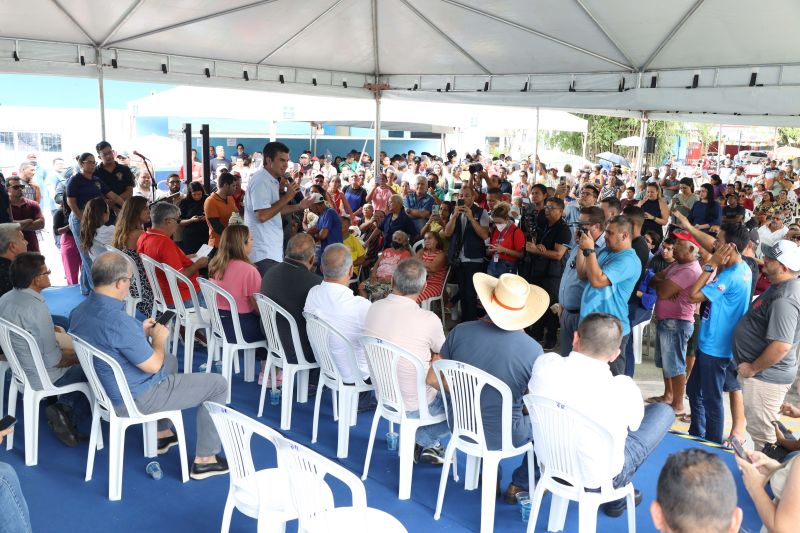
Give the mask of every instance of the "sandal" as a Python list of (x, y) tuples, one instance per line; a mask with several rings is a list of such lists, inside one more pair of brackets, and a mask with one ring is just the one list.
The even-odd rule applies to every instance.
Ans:
[(665, 401), (663, 395), (661, 396), (654, 396), (650, 397), (645, 400), (645, 403), (649, 404), (660, 403), (665, 403)]
[(677, 418), (680, 422), (690, 424), (691, 422), (691, 414), (689, 413), (682, 413), (684, 414), (677, 415), (676, 414)]

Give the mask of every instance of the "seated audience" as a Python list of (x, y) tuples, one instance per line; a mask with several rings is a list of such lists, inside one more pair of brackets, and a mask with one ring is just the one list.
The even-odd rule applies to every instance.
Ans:
[(350, 251), (354, 266), (354, 276), (357, 277), (365, 260), (366, 249), (359, 238), (360, 232), (358, 226), (350, 226), (351, 215), (341, 215), (341, 224), (343, 232), (343, 243)]
[(0, 225), (0, 296), (10, 291), (13, 287), (10, 275), (10, 268), (13, 261), (19, 254), (26, 252), (28, 244), (22, 232), (18, 223), (4, 223)]
[(189, 184), (187, 196), (181, 200), (178, 205), (180, 212), (180, 225), (182, 229), (181, 247), (184, 252), (188, 254), (195, 254), (203, 244), (208, 244), (209, 235), (204, 208), (207, 197), (201, 183), (193, 181)]
[(690, 448), (670, 455), (662, 468), (658, 479), (656, 499), (651, 503), (650, 512), (654, 525), (660, 533), (738, 533), (743, 517), (742, 509), (737, 507), (736, 486), (729, 468), (725, 464), (717, 455), (698, 448)]
[[(782, 464), (760, 452), (751, 451), (747, 452), (748, 460), (744, 460), (737, 456), (736, 461), (742, 474), (743, 483), (755, 506), (759, 517), (763, 525), (761, 531), (767, 533), (791, 533), (795, 531), (800, 520), (800, 491), (797, 490), (800, 485), (800, 469), (796, 456)], [(771, 494), (765, 489), (768, 483)]]
[[(225, 171), (217, 180), (217, 189), (207, 197), (204, 203), (204, 212), (205, 218), (208, 228), (208, 244), (214, 248), (218, 248), (220, 237), (223, 230), (228, 226), (231, 216), (234, 212), (238, 212), (235, 201), (233, 197), (235, 176)], [(178, 219), (180, 221), (180, 209)]]
[(352, 347), (358, 368), (351, 368), (347, 356), (347, 348), (338, 337), (331, 338), (331, 352), (344, 383), (354, 383), (357, 372), (364, 381), (370, 377), (363, 347), (360, 343), (364, 321), (371, 304), (368, 300), (360, 296), (354, 296), (349, 287), (349, 282), (353, 273), (352, 259), (348, 248), (339, 242), (328, 246), (323, 254), (321, 268), (323, 275), (322, 284), (310, 288), (303, 311), (311, 313), (327, 322), (345, 337)]
[(391, 278), (395, 268), (399, 262), (412, 256), (411, 250), (408, 244), (408, 235), (398, 229), (393, 235), (390, 247), (385, 249), (371, 270), (369, 278), (364, 282), (359, 285), (359, 292), (362, 296), (367, 297), (372, 301), (378, 300), (384, 298), (391, 290)]
[[(202, 407), (203, 402), (210, 401), (224, 404), (227, 396), (227, 385), (224, 376), (212, 373), (177, 374), (177, 360), (166, 347), (169, 330), (152, 319), (145, 320), (144, 325), (124, 312), (124, 298), (128, 292), (132, 273), (129, 263), (123, 258), (111, 253), (99, 255), (92, 267), (93, 292), (73, 310), (70, 316), (70, 332), (112, 357), (119, 363), (138, 409), (145, 414), (169, 410), (197, 408), (197, 429), (196, 452), (189, 476), (196, 480), (229, 472), (227, 462), (220, 454), (221, 442), (208, 411)], [(107, 365), (96, 365), (95, 369), (102, 384), (120, 414), (125, 411), (114, 376)], [(158, 421), (158, 453), (163, 454), (179, 442), (166, 419)], [(167, 207), (177, 210), (172, 204), (164, 203)], [(159, 210), (154, 206), (154, 219)]]
[[(252, 295), (261, 289), (261, 277), (249, 258), (253, 243), (248, 227), (243, 225), (230, 225), (223, 230), (218, 245), (218, 252), (209, 263), (208, 273), (210, 279), (233, 296), (237, 309), (240, 329), (244, 342), (256, 342), (265, 340), (257, 307)], [(218, 305), (220, 316), (226, 337), (231, 342), (236, 342), (233, 317), (228, 302), (218, 298)], [(264, 361), (267, 357), (267, 350), (259, 347), (256, 351), (256, 358)]]
[(141, 291), (141, 295), (132, 287), (131, 294), (134, 298), (140, 296), (141, 300), (137, 306), (138, 311), (145, 316), (151, 316), (153, 303), (153, 294), (140, 257), (137, 251), (137, 243), (139, 238), (144, 232), (144, 225), (150, 223), (150, 215), (149, 202), (143, 197), (135, 196), (128, 199), (124, 204), (117, 219), (112, 246), (122, 251), (136, 263)]
[(443, 244), (440, 234), (429, 231), (424, 234), (423, 247), (417, 252), (416, 256), (424, 265), (427, 272), (427, 276), (423, 290), (417, 296), (417, 302), (418, 304), (427, 299), (441, 295), (448, 271), (446, 254), (443, 250)]
[[(598, 443), (582, 448), (581, 457), (584, 473), (591, 482), (590, 487), (599, 486), (604, 480), (597, 478), (596, 472), (601, 463), (606, 471), (610, 463), (612, 472), (618, 472), (613, 479), (613, 487), (618, 488), (625, 486), (661, 441), (675, 420), (673, 410), (667, 404), (655, 403), (643, 407), (641, 391), (630, 377), (623, 375), (613, 376), (608, 364), (619, 356), (622, 327), (619, 318), (603, 313), (591, 313), (581, 320), (573, 340), (573, 350), (566, 358), (552, 352), (538, 358), (533, 368), (533, 374), (528, 387), (531, 394), (543, 396), (567, 405), (600, 424), (612, 434), (613, 439), (611, 449), (605, 448)], [(625, 498), (604, 505), (603, 510), (608, 516), (618, 517), (626, 510)], [(636, 489), (636, 504), (641, 503), (641, 493)], [(587, 434), (587, 442), (591, 442), (591, 436)]]
[(99, 255), (106, 252), (105, 245), (112, 244), (115, 228), (113, 225), (107, 225), (110, 217), (110, 211), (104, 198), (94, 198), (85, 205), (80, 226), (79, 244), (92, 260)]
[[(395, 235), (397, 231), (401, 231), (407, 234), (408, 238), (416, 236), (418, 230), (414, 221), (405, 210), (403, 196), (396, 194), (390, 198), (386, 215), (383, 225), (384, 241), (384, 249), (391, 247), (391, 236)], [(424, 221), (420, 226), (424, 225)]]
[[(531, 441), (532, 433), (528, 417), (523, 415), (522, 397), (527, 390), (534, 362), (543, 352), (541, 346), (523, 331), (539, 318), (549, 306), (549, 298), (544, 290), (528, 283), (524, 278), (513, 274), (504, 274), (497, 279), (484, 273), (474, 273), (473, 280), (475, 290), (480, 301), (486, 310), (488, 317), (478, 320), (463, 322), (451, 330), (440, 352), (442, 358), (466, 363), (489, 373), (508, 385), (512, 394), (511, 417), (512, 442), (516, 447)], [(497, 393), (487, 392), (482, 395), (481, 407), (486, 443), (489, 450), (498, 450), (501, 446), (501, 420), (502, 400)], [(528, 473), (527, 458), (523, 457), (522, 465), (514, 470), (505, 498), (506, 503), (515, 503), (515, 493), (528, 490)], [(427, 384), (438, 388), (438, 381), (431, 374)]]
[[(152, 227), (140, 235), (137, 244), (137, 252), (148, 256), (158, 262), (167, 264), (180, 272), (192, 281), (195, 291), (201, 296), (197, 280), (200, 270), (208, 265), (208, 257), (199, 257), (194, 261), (185, 254), (171, 238), (178, 226), (180, 218), (180, 210), (172, 204), (164, 202), (153, 204), (151, 211)], [(165, 276), (159, 271), (157, 277), (159, 285), (163, 293), (167, 305), (174, 305), (172, 294)], [(179, 284), (180, 295), (185, 305), (190, 308), (193, 304), (189, 290), (185, 284)]]
[[(0, 316), (30, 333), (35, 339), (48, 376), (54, 385), (62, 386), (87, 381), (72, 347), (72, 340), (60, 326), (55, 327), (48, 307), (41, 293), (50, 286), (49, 272), (43, 255), (28, 252), (18, 255), (10, 267), (10, 277), (14, 288), (0, 298)], [(78, 446), (79, 438), (77, 424), (84, 434), (88, 433), (91, 422), (91, 412), (87, 397), (78, 391), (59, 396), (57, 402), (47, 405), (45, 412), (48, 423), (60, 441), (70, 447)], [(27, 343), (17, 335), (11, 334), (11, 342), (14, 353), (19, 361), (31, 386), (38, 391), (42, 388), (34, 360)]]
[[(384, 339), (406, 350), (420, 359), (426, 372), (430, 369), (432, 359), (438, 358), (438, 353), (446, 340), (440, 318), (430, 311), (420, 309), (417, 303), (420, 294), (426, 284), (426, 266), (420, 260), (411, 258), (398, 263), (393, 275), (393, 291), (386, 298), (371, 305), (364, 321), (364, 334)], [(446, 421), (421, 427), (416, 432), (415, 462), (443, 464), (444, 448), (439, 439), (450, 432)], [(419, 418), (418, 379), (424, 379), (428, 376), (417, 376), (413, 367), (401, 360), (396, 370), (407, 416), (411, 418)], [(442, 414), (444, 410), (442, 395), (427, 384), (425, 401), (431, 415)]]

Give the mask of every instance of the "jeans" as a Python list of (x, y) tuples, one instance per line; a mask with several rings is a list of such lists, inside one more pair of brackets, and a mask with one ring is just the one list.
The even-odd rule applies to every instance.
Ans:
[(27, 503), (22, 493), (18, 478), (14, 470), (10, 465), (0, 462), (0, 531), (7, 533), (30, 533), (32, 530)]
[[(513, 444), (519, 446), (526, 442), (532, 441), (532, 431), (528, 415), (523, 415), (520, 419), (516, 421), (512, 419), (512, 440)], [(521, 457), (521, 465), (512, 472), (512, 476), (511, 483), (527, 491), (529, 487), (529, 476), (527, 454)], [(535, 467), (534, 478), (538, 480), (539, 474), (538, 464), (534, 461)], [(498, 481), (502, 476), (502, 472), (498, 464)]]
[(694, 366), (687, 382), (686, 390), (689, 400), (692, 416), (688, 434), (718, 443), (723, 443), (724, 408), (723, 401), (723, 384), (725, 380), (726, 369), (731, 359), (715, 357), (706, 354), (698, 348)]
[[(72, 421), (81, 434), (88, 435), (91, 430), (92, 413), (89, 401), (83, 393), (75, 391), (67, 394), (62, 395), (58, 398), (60, 403), (69, 407), (72, 412)], [(76, 383), (86, 383), (87, 379), (81, 366), (77, 364), (68, 368), (67, 372), (53, 383), (57, 386), (64, 386)]]
[(91, 270), (92, 262), (88, 254), (88, 251), (84, 251), (79, 242), (80, 237), (80, 221), (74, 213), (70, 213), (68, 222), (70, 230), (75, 239), (78, 250), (81, 260), (80, 285), (81, 294), (88, 295), (93, 288), (93, 284), (91, 278)]
[[(635, 326), (651, 319), (653, 311), (642, 307), (640, 302), (629, 303), (629, 319), (631, 331)], [(625, 374), (630, 377), (634, 376), (635, 361), (633, 348), (632, 335), (629, 335), (628, 339), (624, 346)]]
[[(238, 313), (240, 329), (244, 342), (254, 342), (267, 340), (261, 328), (261, 321), (259, 315), (254, 312), (249, 313)], [(230, 310), (220, 310), (220, 316), (227, 341), (235, 343), (236, 341), (234, 326), (232, 316)], [(256, 351), (256, 358), (260, 360), (265, 360), (268, 354), (266, 348), (258, 348)]]
[(543, 344), (547, 346), (554, 346), (556, 342), (559, 320), (558, 316), (549, 309), (550, 306), (558, 301), (558, 297), (561, 277), (549, 277), (543, 276), (535, 279), (533, 283), (546, 291), (549, 297), (549, 304), (543, 315), (531, 327), (531, 332), (534, 338), (539, 338), (543, 339)]
[(663, 375), (667, 380), (686, 373), (686, 354), (688, 343), (694, 329), (694, 322), (680, 319), (663, 319), (658, 321), (656, 332), (656, 348), (655, 357), (656, 367), (663, 369)]
[[(450, 433), (450, 430), (446, 420), (431, 425), (421, 426), (417, 429), (415, 440), (416, 443), (423, 448), (431, 448), (440, 444), (440, 438)], [(445, 412), (441, 393), (438, 393), (428, 406), (429, 415), (437, 415)], [(419, 419), (419, 410), (405, 412), (408, 418)]]
[(487, 272), (491, 276), (499, 278), (502, 274), (507, 273), (512, 273), (512, 274), (517, 272), (517, 266), (516, 262), (502, 260), (496, 261), (490, 260), (488, 265)]
[[(207, 307), (204, 298), (203, 294), (200, 290), (196, 290), (197, 297), (200, 307)], [(190, 297), (183, 301), (184, 306), (187, 310), (189, 309), (193, 309), (194, 307), (193, 301), (191, 297)], [(174, 309), (174, 305), (170, 306), (170, 308)]]
[(570, 354), (573, 348), (573, 341), (574, 333), (577, 329), (579, 322), (579, 311), (571, 312), (563, 309), (559, 322), (560, 324), (560, 355), (566, 357)]
[(638, 430), (629, 432), (625, 442), (624, 453), (624, 462), (622, 470), (613, 480), (613, 487), (618, 488), (625, 486), (632, 478), (634, 474), (659, 444), (676, 419), (674, 412), (669, 404), (657, 403), (646, 405), (644, 412), (644, 416)]

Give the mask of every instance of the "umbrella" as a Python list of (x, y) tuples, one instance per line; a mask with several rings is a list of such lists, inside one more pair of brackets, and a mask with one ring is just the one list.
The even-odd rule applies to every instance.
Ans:
[(615, 141), (614, 144), (620, 146), (630, 147), (634, 147), (639, 148), (641, 140), (639, 136), (631, 136)]
[(631, 166), (627, 159), (619, 155), (609, 152), (604, 152), (596, 155), (597, 158), (603, 160), (608, 161), (616, 165), (624, 166), (630, 168)]

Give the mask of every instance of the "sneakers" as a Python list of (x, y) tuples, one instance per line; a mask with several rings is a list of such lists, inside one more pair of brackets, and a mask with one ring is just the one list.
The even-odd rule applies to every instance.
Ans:
[(414, 457), (414, 464), (421, 463), (427, 464), (440, 465), (444, 463), (444, 456), (445, 450), (441, 443), (433, 447), (424, 448), (418, 444), (415, 444)]
[[(621, 499), (606, 503), (601, 506), (603, 511), (607, 516), (616, 518), (622, 515), (626, 510), (626, 498), (621, 498)], [(636, 489), (634, 491), (634, 496), (635, 506), (638, 506), (642, 500), (642, 494), (640, 490)]]
[(158, 454), (161, 455), (165, 453), (172, 447), (178, 445), (178, 439), (176, 435), (171, 435), (167, 437), (158, 438), (157, 442), (157, 446)]
[(193, 463), (190, 473), (191, 479), (200, 480), (213, 476), (225, 474), (229, 472), (228, 464), (225, 458), (219, 455), (216, 455), (216, 462), (207, 464), (197, 463)]
[(64, 444), (69, 447), (74, 447), (78, 445), (78, 437), (75, 431), (71, 420), (63, 405), (56, 403), (48, 405), (45, 409), (45, 412), (48, 424), (55, 434), (58, 439)]

